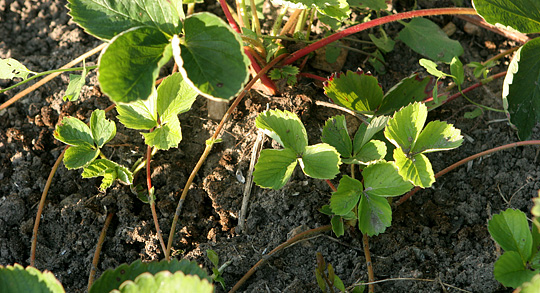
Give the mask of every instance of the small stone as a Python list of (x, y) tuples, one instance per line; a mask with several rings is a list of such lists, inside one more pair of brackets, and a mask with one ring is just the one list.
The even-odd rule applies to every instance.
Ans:
[(455, 33), (457, 29), (455, 24), (453, 22), (449, 22), (449, 23), (445, 25), (442, 29), (446, 34), (446, 35), (450, 37), (451, 36)]
[(480, 36), (482, 34), (482, 30), (477, 26), (471, 23), (467, 22), (464, 26), (464, 31), (469, 34), (472, 35)]

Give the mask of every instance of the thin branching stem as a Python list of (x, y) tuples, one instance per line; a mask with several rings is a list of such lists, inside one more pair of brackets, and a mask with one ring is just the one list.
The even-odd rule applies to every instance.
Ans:
[(90, 291), (90, 289), (93, 283), (97, 269), (97, 267), (99, 260), (100, 253), (102, 249), (103, 244), (105, 240), (106, 234), (109, 226), (112, 220), (114, 213), (109, 213), (106, 218), (105, 221), (104, 225), (100, 234), (94, 255), (88, 281), (88, 291)]
[(178, 203), (172, 224), (168, 240), (166, 256), (170, 256), (173, 241), (178, 220), (181, 213), (182, 207), (190, 186), (199, 170), (202, 166), (219, 136), (225, 123), (237, 106), (247, 93), (260, 78), (277, 63), (287, 56), (285, 55), (281, 55), (273, 60), (266, 66), (260, 70), (257, 74), (245, 87), (229, 108), (223, 117), (220, 123), (217, 127), (212, 137), (208, 140), (204, 151), (189, 177), (185, 185)]
[[(522, 141), (508, 144), (490, 149), (476, 154), (468, 157), (457, 162), (435, 174), (435, 179), (455, 169), (460, 166), (465, 164), (477, 158), (492, 154), (496, 152), (504, 150), (521, 146), (532, 145), (540, 145), (540, 140), (532, 140), (528, 141)], [(395, 202), (394, 206), (398, 206), (402, 204), (413, 195), (421, 189), (420, 187), (416, 187), (416, 188), (412, 190), (406, 194), (397, 201)]]
[(233, 293), (237, 291), (250, 277), (250, 276), (254, 274), (257, 269), (267, 261), (271, 257), (282, 250), (296, 243), (309, 237), (323, 233), (331, 230), (331, 225), (326, 225), (321, 227), (312, 229), (298, 234), (285, 242), (281, 244), (274, 249), (269, 253), (265, 255), (241, 278), (229, 292), (229, 293)]
[[(7, 101), (0, 105), (0, 111), (6, 108), (15, 102), (43, 85), (62, 73), (63, 72), (57, 72), (49, 75), (40, 80), (31, 86), (22, 91)], [(99, 52), (106, 47), (109, 43), (104, 43), (99, 46), (93, 49), (82, 55), (60, 68), (63, 69), (70, 68), (86, 59), (87, 58)]]
[(284, 65), (290, 64), (302, 57), (312, 52), (333, 42), (350, 35), (373, 27), (400, 20), (417, 17), (440, 15), (449, 15), (464, 14), (475, 15), (477, 14), (475, 10), (471, 8), (439, 8), (437, 9), (430, 9), (410, 11), (378, 18), (368, 22), (359, 24), (333, 34), (293, 53), (284, 61)]

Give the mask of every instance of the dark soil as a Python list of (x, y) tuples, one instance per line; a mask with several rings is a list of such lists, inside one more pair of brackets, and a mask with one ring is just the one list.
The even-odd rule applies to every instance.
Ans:
[[(377, 292), (457, 292), (443, 283), (474, 292), (507, 292), (493, 277), (493, 264), (501, 252), (495, 245), (487, 230), (487, 221), (494, 214), (511, 207), (528, 213), (539, 188), (538, 147), (523, 147), (508, 150), (477, 160), (440, 178), (432, 188), (417, 193), (413, 198), (394, 210), (392, 226), (383, 234), (370, 239), (370, 247), (376, 279), (401, 278), (431, 279), (436, 281), (404, 280), (383, 282), (376, 285)], [(257, 134), (253, 118), (267, 107), (293, 111), (300, 116), (308, 131), (310, 143), (317, 143), (325, 120), (340, 111), (316, 105), (315, 101), (327, 101), (320, 88), (310, 80), (302, 80), (298, 86), (287, 88), (282, 95), (269, 98), (252, 91), (226, 125), (222, 143), (216, 146), (193, 183), (184, 206), (174, 247), (176, 257), (196, 260), (208, 269), (210, 264), (204, 255), (207, 249), (216, 250), (222, 262), (233, 261), (223, 274), (228, 290), (266, 253), (299, 232), (329, 224), (329, 219), (317, 210), (328, 202), (331, 191), (325, 182), (308, 178), (297, 169), (291, 181), (281, 190), (267, 190), (253, 187), (247, 220), (247, 234), (236, 232), (244, 185), (237, 180), (236, 172), (247, 175), (252, 147)], [(101, 253), (98, 272), (140, 259), (150, 261), (162, 258), (149, 206), (136, 198), (125, 185), (116, 184), (104, 194), (98, 191), (100, 181), (82, 179), (79, 171), (68, 171), (61, 165), (56, 174), (47, 198), (39, 229), (36, 264), (39, 270), (51, 270), (69, 292), (84, 292), (96, 244), (108, 211), (115, 214)], [(63, 102), (62, 98), (68, 82), (67, 74), (53, 80), (0, 113), (0, 264), (29, 264), (32, 230), (39, 200), (49, 173), (64, 146), (52, 136), (55, 125), (66, 115), (87, 119), (93, 109), (105, 109), (111, 103), (99, 90), (95, 72), (90, 72), (81, 98), (74, 102)], [(101, 43), (72, 23), (67, 15), (64, 0), (0, 0), (0, 58), (16, 58), (30, 69), (38, 72), (58, 68)], [(320, 252), (346, 285), (368, 280), (360, 232), (351, 228), (339, 239), (328, 233), (293, 246), (273, 257), (252, 276), (242, 289), (246, 292), (316, 292), (318, 288), (315, 279), (316, 253)], [(157, 153), (152, 162), (152, 180), (156, 189), (159, 224), (167, 237), (179, 194), (218, 122), (207, 119), (206, 100), (199, 98), (191, 111), (180, 116), (184, 139), (177, 149)], [(446, 120), (461, 129), (466, 138), (462, 147), (452, 151), (429, 155), (436, 172), (474, 153), (519, 140), (501, 113), (488, 112), (472, 120), (462, 116), (474, 108), (463, 99), (458, 99), (430, 113), (430, 119)], [(443, 26), (450, 22), (456, 24), (457, 32), (451, 37), (460, 41), (466, 51), (462, 58), (463, 63), (484, 60), (516, 44), (492, 33), (483, 31), (476, 35), (463, 32), (464, 21), (451, 17), (433, 17), (434, 21)], [(397, 42), (395, 50), (387, 56), (386, 74), (377, 76), (385, 90), (414, 71), (422, 71), (418, 63), (419, 55), (410, 51), (404, 44)], [(118, 135), (105, 150), (106, 156), (129, 167), (146, 151), (140, 135), (117, 124)], [(502, 79), (469, 94), (472, 100), (501, 109), (500, 91)], [(373, 71), (363, 55), (351, 51), (343, 69), (361, 68)], [(452, 1), (420, 1), (421, 8), (452, 5)], [(400, 28), (399, 23), (384, 27), (393, 36)], [(398, 1), (396, 8), (410, 9), (409, 1)], [(505, 71), (508, 58), (491, 72)], [(4, 102), (18, 90), (0, 95), (0, 102)], [(532, 139), (540, 139), (540, 130), (536, 127)], [(13, 82), (1, 80), (0, 87), (10, 86)], [(135, 181), (144, 185), (144, 178), (140, 174)], [(96, 64), (95, 56), (87, 60), (88, 65)], [(468, 83), (475, 82), (469, 71)], [(264, 147), (271, 148), (273, 143), (267, 141)], [(367, 35), (359, 33), (358, 38), (367, 39)], [(107, 117), (114, 119), (116, 113), (109, 113)], [(329, 73), (312, 71), (323, 76)], [(216, 9), (213, 3), (206, 6)]]

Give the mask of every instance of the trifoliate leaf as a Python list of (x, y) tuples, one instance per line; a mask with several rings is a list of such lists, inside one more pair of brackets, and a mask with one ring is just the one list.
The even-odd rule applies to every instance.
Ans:
[(261, 187), (266, 188), (278, 189), (284, 186), (288, 182), (297, 163), (297, 158), (295, 152), (291, 149), (287, 148), (279, 150), (271, 149), (266, 149), (261, 151), (259, 159), (255, 166), (255, 170), (253, 173), (254, 182)]
[(358, 226), (362, 233), (366, 234), (370, 237), (384, 232), (386, 228), (391, 225), (391, 219), (392, 215), (391, 208), (386, 198), (377, 196), (368, 196), (364, 194), (361, 198), (358, 207)]
[(55, 130), (53, 134), (56, 139), (66, 144), (73, 146), (85, 146), (89, 148), (94, 148), (94, 140), (90, 128), (83, 122), (76, 118), (72, 117), (64, 117), (61, 123), (57, 125)]
[(90, 120), (90, 127), (95, 144), (100, 148), (106, 143), (113, 139), (116, 134), (116, 126), (114, 122), (106, 119), (105, 115), (105, 111), (101, 110), (95, 110), (92, 114)]
[(273, 139), (286, 148), (290, 148), (294, 150), (296, 154), (301, 154), (304, 150), (308, 143), (306, 130), (297, 115), (288, 111), (274, 110), (270, 110), (262, 113), (256, 118), (256, 126)]
[(330, 205), (332, 213), (336, 215), (345, 215), (349, 213), (357, 204), (359, 200), (363, 190), (363, 186), (361, 182), (346, 175), (344, 175), (340, 181), (336, 192), (333, 192), (330, 201)]
[(409, 181), (415, 185), (424, 188), (430, 187), (435, 181), (434, 173), (430, 162), (428, 158), (423, 154), (417, 154), (413, 156), (409, 157), (405, 154), (401, 148), (395, 148), (393, 155), (399, 173), (404, 179)]
[(414, 146), (411, 152), (412, 154), (433, 152), (443, 150), (450, 150), (459, 147), (463, 141), (460, 130), (453, 127), (453, 125), (439, 121), (432, 121), (427, 124), (418, 137)]
[(313, 178), (322, 179), (333, 179), (339, 172), (339, 165), (341, 164), (341, 160), (339, 154), (334, 147), (324, 143), (313, 145), (306, 147), (301, 159), (299, 159), (302, 168), (305, 174)]
[(392, 197), (401, 195), (409, 191), (414, 186), (409, 182), (404, 180), (393, 163), (389, 162), (379, 162), (381, 163), (374, 164), (367, 167), (363, 170), (362, 175), (364, 179), (365, 193), (369, 196)]
[(325, 84), (324, 86), (325, 94), (335, 103), (342, 106), (357, 112), (367, 114), (373, 114), (377, 109), (381, 103), (383, 98), (383, 91), (378, 83), (377, 79), (370, 74), (366, 74), (361, 70), (356, 72), (348, 71), (345, 73), (333, 74)]
[(63, 160), (64, 164), (67, 169), (77, 169), (86, 166), (92, 162), (98, 156), (100, 151), (98, 149), (84, 145), (74, 146), (68, 148), (65, 153)]
[(335, 147), (342, 157), (347, 158), (351, 156), (352, 152), (352, 144), (351, 139), (348, 133), (345, 117), (346, 116), (340, 115), (332, 117), (327, 120), (323, 129), (321, 139), (323, 142)]
[(96, 159), (89, 165), (85, 167), (82, 173), (82, 178), (91, 178), (103, 176), (102, 183), (99, 190), (104, 191), (111, 186), (113, 182), (117, 179), (126, 184), (133, 184), (133, 175), (131, 171), (125, 167), (114, 162), (106, 159)]

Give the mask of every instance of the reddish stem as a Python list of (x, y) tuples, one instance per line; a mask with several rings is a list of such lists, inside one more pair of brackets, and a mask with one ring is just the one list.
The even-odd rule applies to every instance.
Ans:
[[(503, 150), (520, 146), (531, 145), (540, 145), (540, 140), (533, 140), (529, 141), (524, 141), (508, 144), (490, 149), (476, 154), (468, 157), (455, 163), (439, 172), (435, 175), (435, 179), (451, 171), (464, 164), (477, 158), (497, 152)], [(422, 188), (418, 187), (412, 190), (398, 200), (395, 204), (395, 206), (399, 206), (403, 203), (418, 191)]]
[(241, 34), (241, 31), (237, 24), (232, 16), (232, 15), (228, 8), (227, 4), (225, 0), (219, 0), (219, 2), (223, 10), (229, 24), (237, 33)]
[(300, 73), (297, 75), (305, 77), (310, 78), (324, 82), (328, 80), (328, 79), (314, 74), (308, 73)]
[(411, 11), (390, 15), (372, 20), (368, 22), (359, 24), (346, 29), (321, 40), (311, 44), (304, 48), (293, 53), (284, 61), (284, 65), (290, 64), (302, 57), (312, 52), (333, 42), (350, 35), (380, 25), (399, 20), (417, 17), (436, 15), (463, 14), (475, 15), (477, 14), (475, 10), (471, 8), (440, 8), (436, 9), (430, 9)]
[[(274, 82), (270, 79), (269, 80), (268, 76), (265, 74), (260, 77), (262, 84), (266, 86), (269, 91), (270, 95), (275, 95), (278, 91), (276, 86)], [(252, 66), (255, 73), (259, 73), (261, 70), (261, 68), (255, 59), (248, 50), (245, 49), (244, 51), (246, 55), (247, 55), (251, 62), (251, 66)]]
[(325, 180), (330, 187), (335, 193), (337, 190), (336, 188), (330, 180), (326, 179)]

